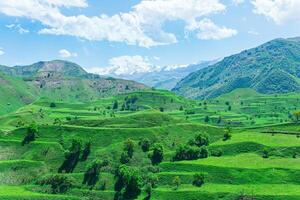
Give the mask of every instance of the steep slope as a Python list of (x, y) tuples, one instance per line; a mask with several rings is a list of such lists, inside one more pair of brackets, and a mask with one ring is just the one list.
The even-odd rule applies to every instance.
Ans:
[(6, 76), (0, 73), (0, 115), (15, 111), (16, 110), (21, 107), (34, 101), (35, 99), (35, 90), (25, 83), (23, 80), (16, 78)]
[(181, 95), (191, 98), (199, 99), (216, 97), (222, 94), (230, 92), (238, 88), (251, 88), (256, 90), (257, 92), (269, 94), (276, 93), (284, 93), (300, 91), (299, 76), (300, 78), (300, 38), (294, 38), (290, 39), (277, 39), (264, 44), (256, 48), (244, 51), (238, 54), (225, 58), (221, 61), (211, 66), (193, 73), (189, 75), (177, 84), (173, 91)]

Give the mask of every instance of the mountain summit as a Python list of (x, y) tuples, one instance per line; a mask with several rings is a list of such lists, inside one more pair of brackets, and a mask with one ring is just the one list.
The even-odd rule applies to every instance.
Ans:
[(190, 74), (178, 83), (173, 90), (175, 93), (191, 98), (198, 99), (211, 98), (216, 97), (222, 94), (230, 92), (238, 88), (252, 88), (258, 92), (267, 94), (280, 93), (284, 93), (300, 91), (300, 84), (299, 80), (300, 76), (300, 38), (291, 38), (289, 39), (276, 39), (252, 49), (246, 50), (238, 54), (227, 57), (221, 61), (213, 65)]

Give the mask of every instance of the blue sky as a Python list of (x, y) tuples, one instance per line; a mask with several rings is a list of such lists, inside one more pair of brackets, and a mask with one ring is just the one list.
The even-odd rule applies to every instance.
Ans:
[(298, 0), (167, 0), (85, 0), (24, 0), (17, 3), (13, 0), (0, 1), (0, 63), (8, 66), (28, 64), (43, 60), (63, 59), (73, 61), (92, 71), (99, 72), (98, 68), (117, 66), (130, 68), (131, 65), (137, 68), (140, 64), (145, 71), (153, 66), (178, 65), (187, 64), (224, 57), (258, 45), (275, 38), (283, 38), (300, 36), (300, 18), (298, 14), (300, 10), (300, 4)]

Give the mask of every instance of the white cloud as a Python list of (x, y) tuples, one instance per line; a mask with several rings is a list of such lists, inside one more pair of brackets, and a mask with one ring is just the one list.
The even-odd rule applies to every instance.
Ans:
[[(164, 24), (168, 21), (175, 21), (179, 20), (184, 22), (186, 26), (185, 31), (195, 32), (199, 35), (206, 35), (208, 31), (200, 27), (196, 27), (192, 29), (187, 28), (194, 24), (201, 24), (201, 19), (226, 11), (226, 6), (217, 0), (143, 0), (132, 8), (131, 12), (125, 13), (121, 13), (110, 16), (105, 15), (89, 17), (84, 15), (65, 16), (62, 12), (61, 7), (84, 7), (88, 6), (87, 1), (83, 0), (21, 0), (7, 0), (5, 1), (0, 1), (0, 12), (9, 16), (24, 17), (41, 22), (46, 27), (39, 32), (42, 34), (69, 35), (95, 41), (106, 40), (116, 42), (124, 42), (131, 45), (137, 45), (145, 47), (174, 43), (178, 41), (175, 34), (164, 31)], [(225, 32), (227, 37), (234, 35), (232, 30), (225, 27), (214, 27), (214, 30), (209, 30), (210, 34), (209, 39), (221, 39), (220, 32)]]
[(0, 47), (0, 56), (4, 55), (5, 53), (3, 49), (3, 48)]
[(206, 40), (218, 40), (226, 38), (231, 37), (237, 34), (237, 31), (233, 29), (231, 29), (224, 27), (220, 27), (215, 24), (209, 19), (204, 19), (200, 21), (190, 25), (188, 28), (190, 30), (196, 30), (197, 32), (197, 36), (199, 39)]
[(73, 53), (65, 49), (61, 49), (60, 51), (59, 49), (59, 56), (62, 58), (64, 58), (77, 57), (77, 53)]
[(235, 5), (239, 5), (245, 2), (245, 0), (232, 0), (232, 3)]
[(25, 34), (30, 32), (30, 31), (24, 28), (19, 24), (10, 24), (5, 26), (10, 29), (16, 29), (19, 34)]
[(93, 68), (89, 70), (89, 71), (100, 74), (101, 75), (119, 75), (117, 76), (124, 75), (132, 75), (137, 73), (141, 73), (152, 72), (159, 69), (158, 68), (158, 67), (151, 64), (147, 58), (137, 55), (133, 56), (129, 56), (125, 56), (115, 57), (109, 60), (109, 66), (104, 68)]
[(253, 11), (257, 14), (262, 15), (274, 21), (275, 23), (280, 24), (287, 23), (285, 22), (296, 20), (300, 20), (300, 14), (299, 16), (300, 8), (300, 1), (298, 0), (252, 0), (252, 3), (255, 7)]

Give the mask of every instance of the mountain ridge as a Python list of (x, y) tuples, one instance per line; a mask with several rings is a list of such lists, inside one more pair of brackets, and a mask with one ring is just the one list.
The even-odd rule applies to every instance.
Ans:
[(300, 38), (294, 38), (284, 39), (280, 38), (272, 40), (257, 47), (226, 57), (221, 61), (204, 69), (199, 70), (189, 75), (180, 81), (172, 90), (176, 93), (190, 98), (199, 99), (212, 98), (231, 91), (238, 88), (252, 88), (261, 93), (271, 94), (276, 93), (284, 93), (300, 91), (299, 77), (300, 77)]

